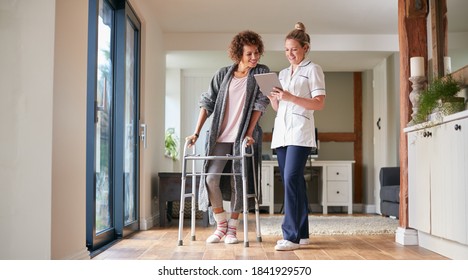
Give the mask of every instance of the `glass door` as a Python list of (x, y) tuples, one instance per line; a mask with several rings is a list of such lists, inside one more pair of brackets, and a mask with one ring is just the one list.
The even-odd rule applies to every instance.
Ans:
[(90, 0), (89, 33), (88, 84), (87, 157), (87, 231), (86, 236), (88, 249), (94, 251), (123, 236), (139, 229), (138, 213), (139, 205), (139, 71), (140, 50), (139, 37), (140, 23), (129, 5), (123, 0)]
[(97, 81), (95, 90), (94, 147), (94, 171), (95, 213), (94, 217), (95, 223), (94, 228), (95, 246), (114, 238), (114, 224), (113, 213), (114, 209), (113, 166), (113, 132), (114, 70), (114, 55), (112, 42), (114, 41), (114, 11), (107, 1), (99, 0), (99, 12), (97, 26), (98, 37), (97, 44), (97, 73), (96, 77)]
[(139, 23), (131, 9), (127, 9), (126, 27), (125, 76), (124, 119), (125, 130), (124, 134), (124, 225), (125, 230), (133, 231), (138, 229), (138, 183), (139, 141), (139, 85), (138, 81), (139, 73), (139, 51)]

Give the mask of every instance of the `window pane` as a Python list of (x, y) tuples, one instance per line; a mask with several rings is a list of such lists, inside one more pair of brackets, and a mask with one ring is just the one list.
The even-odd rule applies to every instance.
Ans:
[(111, 185), (112, 137), (112, 121), (113, 74), (112, 51), (113, 10), (106, 1), (99, 0), (98, 39), (98, 64), (97, 79), (96, 102), (95, 156), (95, 164), (96, 213), (96, 234), (111, 227), (112, 227), (112, 194)]
[(138, 117), (136, 113), (137, 92), (135, 80), (136, 76), (135, 51), (135, 47), (136, 33), (130, 21), (127, 18), (126, 29), (126, 64), (125, 99), (124, 122), (125, 126), (124, 139), (124, 177), (125, 181), (124, 188), (124, 220), (125, 224), (131, 223), (137, 219), (136, 214), (136, 196), (137, 178), (136, 169), (137, 165), (136, 158), (137, 158), (138, 130)]

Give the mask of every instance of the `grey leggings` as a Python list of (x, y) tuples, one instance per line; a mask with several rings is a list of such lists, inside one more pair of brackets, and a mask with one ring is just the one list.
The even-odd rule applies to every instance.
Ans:
[[(209, 199), (213, 208), (223, 208), (223, 201), (221, 192), (220, 187), (220, 183), (221, 175), (206, 175), (206, 181)], [(225, 156), (233, 153), (233, 143), (216, 143), (213, 152), (212, 156)], [(225, 166), (226, 166), (227, 160), (210, 160), (208, 163), (207, 173), (222, 173)]]

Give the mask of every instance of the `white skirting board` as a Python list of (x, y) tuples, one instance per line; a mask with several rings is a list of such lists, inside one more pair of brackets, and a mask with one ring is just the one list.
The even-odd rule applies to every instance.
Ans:
[(415, 229), (398, 227), (395, 237), (395, 242), (396, 242), (403, 245), (418, 245), (418, 233)]
[(418, 231), (419, 241), (419, 246), (437, 253), (451, 259), (456, 260), (468, 260), (468, 246), (460, 243), (437, 237)]
[(65, 260), (91, 260), (90, 253), (87, 248), (88, 247), (83, 247), (82, 250), (74, 254), (69, 256), (66, 258), (63, 259)]
[(145, 218), (141, 218), (140, 216), (140, 230), (148, 230), (150, 229), (156, 224), (155, 221), (159, 221), (159, 213), (158, 215)]

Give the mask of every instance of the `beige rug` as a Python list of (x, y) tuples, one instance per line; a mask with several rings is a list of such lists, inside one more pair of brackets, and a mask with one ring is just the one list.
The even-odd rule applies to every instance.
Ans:
[[(359, 216), (340, 216), (326, 215), (322, 216), (314, 215), (309, 215), (309, 227), (310, 235), (365, 235), (388, 234), (392, 234), (396, 232), (398, 225), (398, 220), (385, 217), (379, 215)], [(261, 231), (262, 235), (282, 235), (281, 227), (283, 216), (270, 216), (266, 217), (261, 217), (260, 221)]]

